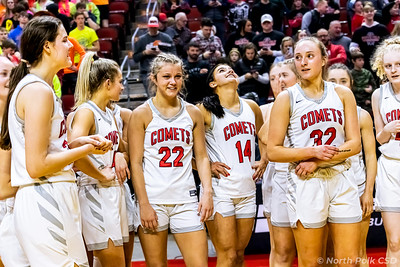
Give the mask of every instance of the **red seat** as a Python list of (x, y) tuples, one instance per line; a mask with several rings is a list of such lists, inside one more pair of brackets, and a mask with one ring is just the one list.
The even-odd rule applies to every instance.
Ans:
[(112, 2), (110, 3), (109, 4), (109, 13), (112, 14), (121, 14), (125, 16), (126, 21), (130, 20), (129, 19), (129, 4), (126, 2)]
[(346, 21), (340, 21), (341, 25), (342, 33), (347, 36), (350, 37), (352, 36), (351, 30), (349, 28), (348, 22)]
[(191, 20), (193, 21), (188, 21), (188, 28), (189, 28), (191, 32), (195, 32), (199, 30), (201, 27), (201, 21), (199, 20)]
[(70, 112), (71, 112), (73, 107), (74, 107), (75, 103), (74, 99), (74, 95), (73, 94), (69, 94), (67, 95), (62, 95), (61, 99), (62, 101), (62, 105), (63, 111), (66, 117)]
[(106, 28), (101, 28), (96, 31), (97, 35), (99, 38), (99, 40), (104, 40), (109, 41), (112, 43), (112, 47), (114, 58), (114, 59), (117, 63), (119, 60), (119, 50), (118, 35), (118, 31), (116, 28), (110, 27), (104, 27)]
[[(116, 28), (119, 32), (118, 33), (120, 44), (120, 48), (124, 50), (125, 48), (125, 43), (127, 32), (125, 26), (125, 19), (123, 15), (121, 14), (109, 14), (109, 26), (112, 27)], [(127, 27), (129, 24), (128, 22)]]
[(197, 7), (197, 5), (196, 7), (195, 5), (191, 7), (191, 10), (189, 14), (187, 14), (187, 19), (190, 20), (201, 20), (202, 16), (202, 15), (199, 11)]
[(99, 40), (100, 47), (99, 56), (102, 57), (106, 58), (113, 59), (113, 52), (112, 43), (110, 41), (104, 40)]
[(340, 11), (340, 15), (339, 20), (342, 21), (347, 21), (347, 10), (345, 9), (341, 9)]
[(340, 7), (346, 7), (347, 5), (347, 0), (340, 0)]

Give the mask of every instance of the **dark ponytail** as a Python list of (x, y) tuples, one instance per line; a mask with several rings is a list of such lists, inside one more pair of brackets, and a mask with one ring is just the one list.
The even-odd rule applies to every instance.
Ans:
[(207, 90), (210, 92), (208, 96), (204, 97), (202, 103), (205, 109), (209, 111), (214, 114), (217, 118), (223, 118), (225, 114), (225, 112), (221, 104), (220, 105), (220, 100), (218, 95), (214, 93), (214, 89), (209, 86), (210, 82), (214, 81), (214, 72), (218, 66), (223, 65), (228, 65), (226, 64), (217, 64), (217, 65), (213, 67), (209, 73), (206, 81), (208, 86), (210, 90)]
[(58, 34), (59, 28), (62, 24), (60, 20), (56, 18), (48, 16), (44, 16), (40, 17), (37, 17), (33, 19), (28, 23), (21, 36), (20, 44), (21, 60), (18, 66), (11, 71), (9, 85), (9, 91), (2, 121), (0, 137), (0, 149), (7, 150), (11, 149), (11, 143), (9, 134), (8, 119), (10, 101), (18, 84), (29, 72), (29, 66), (35, 66), (42, 59), (43, 47), (47, 41), (54, 42)]

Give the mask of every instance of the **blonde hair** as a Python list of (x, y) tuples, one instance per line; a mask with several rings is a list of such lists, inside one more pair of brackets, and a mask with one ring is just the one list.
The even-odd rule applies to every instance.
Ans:
[(386, 39), (382, 41), (375, 51), (372, 58), (372, 70), (376, 71), (378, 77), (383, 80), (386, 80), (387, 78), (384, 68), (384, 64), (383, 59), (384, 55), (393, 52), (400, 52), (400, 38), (399, 36), (395, 36)]
[(91, 98), (96, 91), (101, 88), (102, 83), (108, 79), (113, 83), (120, 70), (118, 65), (115, 61), (108, 59), (102, 58), (98, 58), (94, 52), (87, 52), (84, 57), (81, 64), (79, 69), (78, 76), (74, 98), (75, 98), (75, 103), (74, 110), (80, 105), (84, 103)]
[[(185, 70), (184, 68), (183, 61), (175, 55), (167, 53), (160, 53), (159, 55), (155, 57), (150, 66), (150, 73), (149, 75), (153, 77), (156, 81), (157, 75), (160, 71), (162, 67), (169, 63), (169, 64), (178, 65), (180, 66), (182, 71), (183, 77), (185, 77)], [(149, 76), (149, 87), (151, 91), (155, 93), (157, 90), (157, 86)], [(184, 81), (183, 79), (182, 90), (184, 87)]]

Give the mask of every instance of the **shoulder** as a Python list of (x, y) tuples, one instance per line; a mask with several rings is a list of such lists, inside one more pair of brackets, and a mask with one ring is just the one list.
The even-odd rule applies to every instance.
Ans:
[(248, 104), (251, 109), (252, 109), (253, 113), (255, 113), (256, 114), (261, 112), (259, 105), (254, 101), (249, 99), (244, 99), (242, 98), (243, 101)]
[(337, 84), (335, 84), (333, 85), (336, 92), (340, 95), (347, 95), (351, 94), (351, 95), (353, 94), (351, 90), (348, 88), (344, 86)]
[(198, 121), (201, 117), (202, 119), (202, 113), (198, 107), (194, 105), (187, 102), (185, 103), (187, 112), (188, 112), (191, 117), (193, 121)]
[(167, 34), (162, 32), (159, 32), (159, 35), (160, 39), (164, 39), (164, 41), (172, 42), (172, 41), (171, 37)]
[(361, 108), (360, 112), (360, 116), (359, 122), (361, 130), (362, 129), (366, 129), (364, 128), (368, 127), (372, 129), (373, 125), (373, 122), (370, 114), (365, 110)]

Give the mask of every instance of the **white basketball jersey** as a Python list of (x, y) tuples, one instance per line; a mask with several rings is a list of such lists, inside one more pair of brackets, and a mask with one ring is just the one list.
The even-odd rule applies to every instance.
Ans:
[(345, 140), (344, 125), (345, 121), (343, 104), (335, 90), (335, 84), (328, 82), (324, 82), (324, 92), (322, 97), (317, 100), (308, 98), (302, 89), (299, 84), (297, 84), (287, 89), (290, 96), (291, 108), (290, 113), (290, 120), (287, 133), (289, 141), (290, 147), (296, 148), (305, 147), (311, 147), (317, 145), (326, 145), (339, 146), (343, 144)]
[[(400, 120), (400, 100), (398, 100), (394, 94), (391, 84), (389, 82), (380, 86), (380, 113), (383, 121), (385, 125), (395, 120)], [(389, 141), (379, 147), (380, 150), (385, 156), (396, 159), (400, 159), (400, 133), (396, 134), (398, 135), (392, 134)]]
[[(359, 186), (365, 183), (366, 181), (366, 174), (365, 167), (363, 159), (362, 148), (360, 152), (360, 153), (357, 154), (349, 158), (351, 161), (351, 168), (352, 168), (355, 175), (356, 182), (358, 186)], [(360, 119), (361, 109), (358, 105), (357, 108), (357, 110), (359, 122), (360, 124)]]
[(207, 150), (209, 157), (212, 162), (223, 162), (232, 169), (227, 171), (231, 174), (228, 177), (220, 176), (221, 179), (213, 178), (213, 187), (214, 191), (217, 196), (227, 196), (237, 198), (250, 196), (254, 194), (255, 190), (255, 184), (252, 178), (254, 171), (252, 168), (255, 160), (255, 139), (256, 133), (255, 116), (253, 110), (244, 100), (240, 99), (240, 111), (236, 113), (224, 108), (225, 114), (223, 118), (217, 118), (213, 113), (211, 127), (206, 132), (206, 138)]
[(121, 107), (119, 105), (116, 104), (114, 105), (113, 114), (114, 115), (117, 125), (118, 130), (122, 136), (123, 133), (123, 125), (124, 127), (123, 121), (121, 115)]
[[(119, 134), (113, 114), (113, 112), (108, 108), (104, 111), (99, 108), (95, 103), (90, 100), (79, 106), (77, 110), (85, 108), (90, 110), (93, 112), (95, 123), (95, 133), (111, 141), (113, 145), (113, 149), (101, 155), (99, 154), (93, 154), (89, 155), (89, 159), (90, 158), (95, 167), (106, 166), (110, 166), (114, 167), (114, 154), (118, 151), (119, 141)], [(79, 185), (99, 184), (98, 180), (91, 177), (84, 173), (80, 173), (79, 180)], [(114, 184), (115, 185), (119, 184), (115, 179)], [(71, 121), (73, 121), (73, 117)]]
[(75, 181), (75, 175), (72, 169), (72, 164), (68, 165), (56, 173), (35, 179), (32, 179), (29, 175), (26, 169), (25, 144), (24, 127), (25, 125), (23, 120), (18, 117), (16, 110), (16, 99), (20, 92), (26, 85), (37, 82), (44, 84), (53, 92), (53, 110), (53, 114), (51, 120), (51, 131), (49, 139), (49, 145), (47, 150), (49, 154), (62, 152), (68, 150), (66, 127), (61, 101), (56, 96), (52, 88), (43, 80), (32, 74), (28, 74), (19, 82), (11, 98), (9, 108), (8, 118), (10, 138), (12, 146), (11, 177), (12, 186), (19, 186), (30, 185), (35, 183), (69, 181)]
[(145, 130), (144, 149), (143, 167), (146, 190), (150, 204), (177, 204), (195, 202), (197, 201), (197, 193), (192, 172), (193, 142), (193, 130), (194, 124), (186, 108), (186, 102), (180, 99), (181, 109), (176, 115), (170, 118), (164, 117), (155, 107), (151, 98), (147, 102), (152, 111), (152, 119)]

